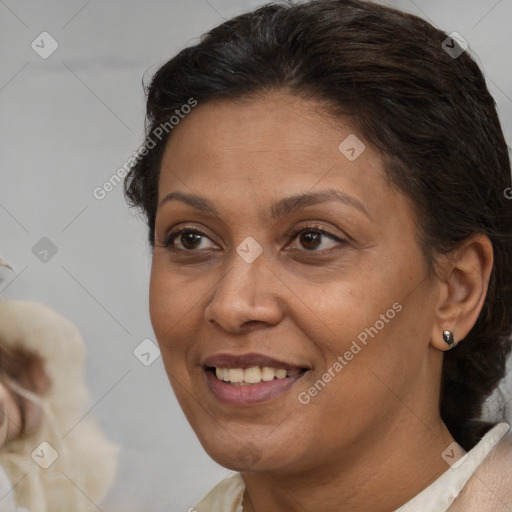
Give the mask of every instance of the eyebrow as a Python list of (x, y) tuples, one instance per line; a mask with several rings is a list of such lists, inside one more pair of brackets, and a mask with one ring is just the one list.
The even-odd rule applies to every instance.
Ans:
[[(333, 189), (328, 189), (315, 192), (294, 195), (279, 200), (271, 206), (271, 218), (274, 220), (281, 218), (309, 206), (315, 205), (326, 201), (335, 200), (356, 208), (373, 220), (373, 217), (359, 200), (343, 192)], [(193, 194), (189, 194), (181, 192), (171, 192), (164, 197), (159, 203), (158, 208), (173, 200), (178, 200), (201, 212), (220, 217), (220, 213), (211, 201), (203, 197)]]

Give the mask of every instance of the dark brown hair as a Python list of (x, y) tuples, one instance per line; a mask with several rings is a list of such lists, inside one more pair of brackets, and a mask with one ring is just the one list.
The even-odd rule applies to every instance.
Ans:
[(278, 90), (321, 101), (330, 115), (348, 117), (360, 134), (382, 154), (388, 177), (410, 200), (418, 214), (420, 242), (430, 269), (435, 269), (436, 255), (447, 254), (478, 232), (490, 237), (494, 251), (494, 264), (486, 300), (478, 320), (464, 341), (445, 354), (441, 387), (440, 414), (453, 436), (466, 449), (471, 449), (485, 429), (476, 427), (483, 403), (504, 375), (512, 326), (512, 203), (504, 197), (504, 190), (510, 186), (510, 160), (493, 99), (489, 93), (482, 72), (467, 51), (456, 58), (441, 45), (448, 35), (418, 17), (370, 2), (354, 0), (314, 0), (306, 3), (272, 3), (227, 21), (204, 35), (198, 43), (181, 51), (158, 70), (148, 88), (146, 143), (159, 139), (154, 148), (136, 161), (125, 181), (125, 193), (130, 205), (141, 207), (147, 219), (150, 244), (154, 245), (154, 225), (157, 205), (160, 164), (167, 137), (159, 138), (155, 131), (192, 97), (200, 104), (217, 99), (233, 99)]

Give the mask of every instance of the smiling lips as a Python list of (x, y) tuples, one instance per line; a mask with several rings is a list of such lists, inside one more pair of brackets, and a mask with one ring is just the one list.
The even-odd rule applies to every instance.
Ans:
[(221, 401), (233, 405), (254, 405), (272, 399), (288, 390), (309, 368), (291, 364), (259, 354), (249, 354), (237, 356), (228, 354), (220, 354), (207, 358), (203, 363), (206, 373), (208, 385), (213, 394)]
[(246, 369), (240, 368), (215, 368), (216, 377), (220, 380), (236, 385), (252, 385), (262, 382), (266, 382), (274, 380), (274, 378), (281, 379), (294, 376), (300, 373), (301, 370), (288, 371), (283, 368), (278, 368), (254, 366)]

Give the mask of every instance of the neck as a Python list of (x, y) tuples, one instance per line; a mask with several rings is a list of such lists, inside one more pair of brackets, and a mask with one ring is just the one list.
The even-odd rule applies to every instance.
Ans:
[(381, 432), (378, 439), (359, 439), (348, 449), (336, 454), (329, 460), (296, 472), (267, 471), (241, 472), (246, 488), (243, 503), (243, 512), (330, 512), (334, 509), (338, 512), (388, 512), (398, 508), (425, 488), (449, 468), (448, 464), (442, 459), (441, 454), (454, 440), (440, 418), (427, 427), (409, 412), (409, 423), (397, 422)]

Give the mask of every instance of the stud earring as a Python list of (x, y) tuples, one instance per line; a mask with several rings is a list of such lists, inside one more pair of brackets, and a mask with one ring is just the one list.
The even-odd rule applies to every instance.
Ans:
[(443, 338), (446, 344), (448, 344), (450, 348), (450, 350), (455, 346), (454, 341), (453, 333), (451, 331), (447, 330), (446, 329), (443, 333)]

